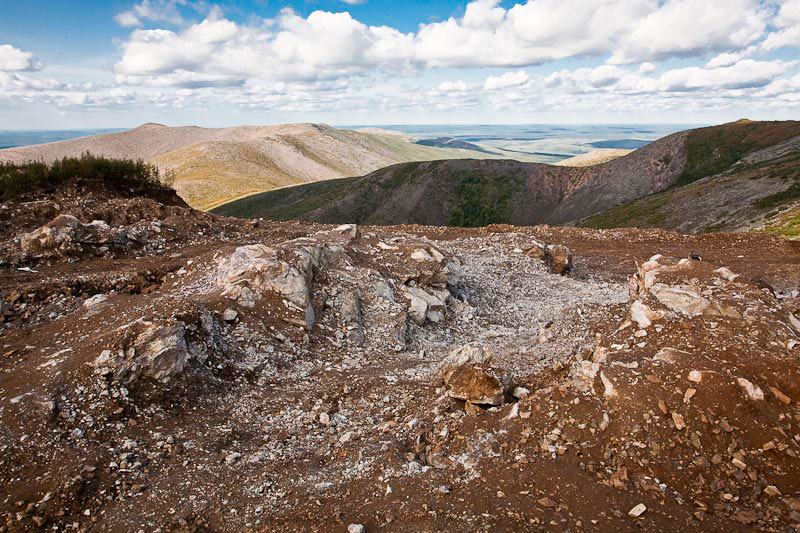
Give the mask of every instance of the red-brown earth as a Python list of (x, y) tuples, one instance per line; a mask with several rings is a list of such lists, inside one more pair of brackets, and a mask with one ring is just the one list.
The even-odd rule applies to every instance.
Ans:
[[(28, 194), (0, 205), (2, 326), (0, 333), (0, 531), (348, 531), (473, 531), (608, 531), (615, 530), (794, 531), (800, 526), (800, 299), (800, 244), (752, 233), (686, 236), (664, 231), (495, 226), (480, 229), (330, 226), (296, 222), (241, 221), (193, 211), (175, 197), (130, 197), (76, 185), (49, 194)], [(475, 368), (512, 376), (503, 405), (476, 404), (450, 398), (438, 370), (449, 351), (480, 346), (492, 360)], [(22, 239), (64, 213), (79, 220), (53, 250), (46, 239), (26, 255)], [(539, 243), (567, 246), (573, 252), (574, 269), (565, 276), (553, 274), (535, 252)]]

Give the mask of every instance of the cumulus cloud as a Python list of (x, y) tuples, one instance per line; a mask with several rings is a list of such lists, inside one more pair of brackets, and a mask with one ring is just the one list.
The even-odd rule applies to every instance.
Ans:
[(784, 0), (776, 17), (774, 18), (773, 23), (779, 31), (769, 34), (759, 48), (763, 51), (770, 51), (786, 47), (796, 47), (800, 46), (800, 0)]
[(617, 64), (659, 60), (671, 57), (688, 57), (704, 55), (708, 53), (735, 50), (753, 43), (764, 34), (769, 13), (758, 0), (704, 0), (700, 2), (691, 0), (668, 0), (639, 20), (622, 35), (609, 63)]
[[(244, 25), (225, 19), (216, 8), (206, 19), (178, 31), (163, 29), (137, 29), (122, 46), (122, 57), (114, 69), (127, 84), (167, 85), (167, 74), (182, 71), (195, 73), (195, 84), (207, 78), (214, 83), (238, 83), (243, 79), (271, 79), (308, 80), (364, 75), (378, 71), (401, 75), (438, 67), (502, 67), (529, 66), (576, 57), (607, 57), (610, 64), (647, 63), (671, 57), (700, 56), (711, 53), (731, 54), (763, 36), (769, 16), (775, 14), (756, 0), (705, 0), (701, 3), (685, 0), (533, 0), (504, 9), (497, 0), (475, 0), (468, 3), (463, 16), (421, 25), (416, 33), (404, 33), (388, 26), (367, 26), (345, 12), (314, 11), (306, 18), (287, 7), (275, 19)], [(793, 33), (794, 0), (787, 1), (775, 17), (776, 23)], [(147, 17), (171, 18), (168, 14), (152, 14), (155, 0), (146, 0), (131, 11), (138, 22)], [(158, 6), (173, 8), (184, 1), (160, 0)], [(514, 80), (508, 79), (487, 81), (487, 88)], [(188, 75), (173, 76), (179, 80)]]
[(526, 72), (520, 70), (515, 72), (508, 72), (498, 76), (492, 76), (488, 77), (484, 84), (484, 90), (494, 90), (523, 85), (530, 79)]
[(123, 56), (114, 68), (121, 82), (146, 85), (164, 85), (166, 76), (181, 71), (196, 73), (195, 81), (210, 78), (219, 84), (225, 79), (234, 84), (247, 79), (317, 80), (362, 74), (377, 68), (399, 71), (410, 68), (411, 37), (389, 27), (369, 27), (354, 19), (347, 13), (313, 12), (305, 19), (290, 9), (283, 9), (276, 21), (268, 21), (258, 26), (244, 26), (223, 18), (216, 11), (201, 22), (178, 32), (160, 29), (134, 31), (129, 40), (122, 45)]
[[(117, 88), (63, 83), (45, 76), (35, 78), (24, 73), (43, 67), (31, 54), (6, 45), (0, 46), (0, 96), (11, 94), (65, 106), (155, 106), (159, 107), (216, 106), (305, 113), (335, 110), (410, 110), (545, 109), (599, 110), (645, 107), (656, 109), (714, 109), (747, 102), (762, 105), (800, 106), (798, 63), (761, 57), (777, 49), (800, 46), (800, 0), (530, 0), (524, 1), (474, 0), (467, 3), (463, 15), (421, 24), (410, 34), (391, 27), (366, 25), (348, 13), (317, 10), (304, 17), (287, 7), (273, 19), (242, 18), (248, 22), (234, 21), (201, 0), (141, 0), (115, 18), (118, 24), (132, 29), (112, 70)], [(447, 81), (422, 74), (430, 69), (464, 69)], [(555, 71), (547, 75), (537, 74), (533, 66), (555, 62)], [(668, 58), (695, 58), (671, 70)], [(567, 59), (577, 59), (587, 68), (565, 68)], [(500, 74), (480, 74), (481, 67), (501, 68)]]
[(441, 83), (437, 86), (437, 90), (443, 92), (460, 92), (468, 90), (468, 86), (465, 82), (461, 81), (446, 81)]
[(11, 72), (32, 71), (41, 70), (44, 65), (31, 53), (20, 50), (8, 44), (4, 44), (0, 46), (0, 72)]
[(688, 91), (713, 88), (720, 89), (740, 89), (766, 86), (787, 71), (794, 63), (779, 61), (758, 61), (747, 59), (731, 65), (715, 68), (690, 67), (668, 71), (660, 79), (660, 86), (667, 91)]

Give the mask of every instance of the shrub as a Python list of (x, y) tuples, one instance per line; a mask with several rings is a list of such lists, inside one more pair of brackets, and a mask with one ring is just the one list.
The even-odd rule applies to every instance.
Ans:
[(34, 161), (22, 163), (0, 162), (0, 197), (7, 199), (22, 193), (40, 189), (48, 189), (72, 181), (81, 182), (98, 181), (111, 188), (124, 188), (136, 191), (151, 190), (169, 190), (174, 182), (174, 173), (168, 172), (163, 176), (157, 167), (142, 160), (115, 159), (95, 156), (87, 152), (79, 157), (66, 157), (48, 164), (41, 161)]

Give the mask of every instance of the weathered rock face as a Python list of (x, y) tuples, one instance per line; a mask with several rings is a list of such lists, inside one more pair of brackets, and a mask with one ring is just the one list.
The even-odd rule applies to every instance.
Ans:
[(221, 328), (210, 312), (203, 310), (199, 316), (198, 325), (175, 319), (157, 319), (149, 321), (140, 321), (125, 327), (122, 338), (117, 346), (103, 351), (92, 363), (99, 374), (110, 376), (113, 380), (129, 385), (141, 379), (149, 379), (166, 384), (183, 373), (191, 362), (205, 363), (211, 352), (222, 352)]
[(185, 324), (181, 321), (160, 320), (142, 324), (144, 329), (129, 342), (124, 344), (117, 351), (105, 350), (93, 363), (104, 374), (111, 374), (114, 380), (129, 384), (141, 378), (151, 378), (160, 382), (166, 382), (183, 372), (192, 355), (187, 344)]
[(511, 387), (511, 379), (496, 369), (490, 366), (491, 358), (481, 346), (467, 345), (451, 349), (448, 355), (440, 364), (440, 374), (443, 380), (449, 396), (456, 399), (464, 400), (472, 404), (499, 405), (503, 403), (506, 393)]
[(349, 329), (349, 335), (353, 342), (358, 346), (363, 346), (366, 341), (366, 334), (364, 326), (361, 294), (358, 289), (354, 289), (346, 294), (341, 307), (341, 317)]
[(271, 291), (283, 297), (301, 313), (300, 322), (310, 330), (314, 322), (314, 312), (311, 302), (309, 285), (313, 276), (314, 259), (320, 260), (312, 251), (298, 257), (297, 266), (292, 265), (278, 258), (278, 250), (261, 244), (238, 247), (234, 253), (220, 262), (217, 269), (217, 283), (223, 290), (223, 295), (233, 299), (245, 308), (253, 308), (266, 291)]
[(445, 318), (447, 291), (439, 289), (435, 295), (416, 287), (402, 287), (403, 294), (409, 301), (409, 307), (408, 314), (416, 324), (422, 326), (427, 321), (434, 323), (440, 322)]
[(46, 257), (58, 255), (70, 255), (80, 253), (85, 246), (96, 247), (124, 247), (127, 241), (127, 235), (124, 229), (113, 228), (104, 222), (97, 220), (87, 224), (82, 224), (75, 216), (63, 214), (58, 216), (42, 227), (21, 237), (20, 244), (23, 254), (29, 257)]

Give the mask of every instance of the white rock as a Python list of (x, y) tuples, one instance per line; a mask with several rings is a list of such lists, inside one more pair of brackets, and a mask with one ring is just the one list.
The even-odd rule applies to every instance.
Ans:
[(237, 452), (232, 452), (225, 457), (225, 460), (226, 464), (231, 465), (237, 462), (241, 457), (241, 453)]
[(231, 322), (235, 321), (238, 315), (237, 311), (231, 308), (227, 308), (224, 312), (223, 315), (223, 319), (227, 322)]
[(447, 382), (455, 371), (461, 367), (467, 365), (489, 363), (492, 358), (483, 347), (475, 344), (469, 344), (462, 346), (457, 346), (450, 349), (447, 356), (443, 359), (439, 365), (439, 371), (443, 381)]
[(672, 310), (692, 317), (700, 315), (708, 311), (712, 308), (711, 302), (695, 291), (687, 287), (677, 286), (668, 286), (663, 284), (657, 283), (650, 289), (650, 293), (664, 305)]
[(105, 294), (96, 294), (83, 302), (83, 306), (87, 313), (87, 316), (93, 316), (99, 313), (103, 308), (107, 306), (107, 302), (108, 296)]
[(642, 329), (648, 328), (652, 323), (651, 317), (653, 312), (644, 304), (639, 299), (633, 302), (630, 308), (630, 319), (634, 322)]
[(411, 255), (411, 259), (418, 261), (434, 261), (434, 260), (430, 253), (424, 249), (418, 248), (413, 251)]
[(618, 397), (618, 393), (610, 379), (609, 380), (601, 370), (600, 374), (601, 380), (604, 386), (604, 397), (607, 399), (612, 399)]
[(359, 524), (351, 524), (349, 525), (348, 526), (348, 533), (365, 533), (365, 528), (363, 525)]
[(722, 277), (731, 282), (740, 277), (724, 266), (719, 268), (714, 271), (722, 276)]
[(628, 515), (632, 517), (638, 517), (642, 515), (647, 509), (647, 508), (644, 504), (640, 503), (635, 506), (629, 511)]
[(594, 382), (600, 368), (600, 364), (584, 360), (575, 363), (571, 369), (572, 385), (574, 388), (580, 392), (589, 392), (594, 393)]
[(737, 378), (737, 383), (743, 390), (749, 399), (755, 401), (764, 400), (764, 394), (762, 390), (756, 385), (755, 385), (748, 380), (743, 378)]
[(522, 400), (528, 397), (530, 393), (530, 390), (524, 387), (519, 386), (514, 388), (512, 395), (516, 398), (520, 400)]

